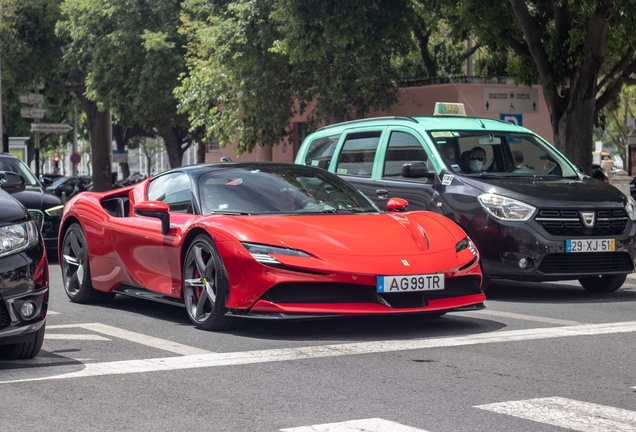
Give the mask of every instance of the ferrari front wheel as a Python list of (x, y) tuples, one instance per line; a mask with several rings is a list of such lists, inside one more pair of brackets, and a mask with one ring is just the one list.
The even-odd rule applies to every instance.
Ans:
[(198, 235), (190, 246), (185, 257), (183, 267), (183, 297), (187, 312), (190, 319), (196, 327), (206, 330), (227, 330), (238, 327), (243, 321), (226, 315), (228, 310), (225, 305), (229, 291), (229, 281), (221, 258), (210, 237), (206, 235)]
[(87, 303), (104, 302), (113, 299), (115, 294), (98, 291), (93, 288), (91, 278), (87, 240), (82, 228), (78, 223), (74, 223), (69, 227), (64, 236), (62, 247), (62, 260), (61, 264), (64, 288), (67, 295), (72, 302), (81, 303)]

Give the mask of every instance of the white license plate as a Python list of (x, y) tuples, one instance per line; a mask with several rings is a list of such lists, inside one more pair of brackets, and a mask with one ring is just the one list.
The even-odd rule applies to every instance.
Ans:
[(577, 252), (611, 252), (615, 251), (615, 239), (572, 239), (570, 240), (566, 240), (565, 246), (566, 252), (570, 253)]
[(377, 293), (387, 293), (410, 292), (420, 291), (443, 290), (445, 281), (443, 272), (439, 274), (411, 275), (397, 276), (378, 276), (376, 282)]

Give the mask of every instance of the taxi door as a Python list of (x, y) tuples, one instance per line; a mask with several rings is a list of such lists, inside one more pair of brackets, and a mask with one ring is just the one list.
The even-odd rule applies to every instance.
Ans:
[(437, 194), (435, 187), (437, 176), (416, 178), (406, 178), (401, 175), (403, 164), (410, 162), (424, 162), (430, 169), (432, 165), (422, 137), (414, 130), (403, 127), (394, 127), (386, 129), (386, 139), (381, 147), (376, 160), (374, 189), (374, 195), (370, 196), (381, 209), (386, 210), (389, 199), (395, 197), (406, 199), (409, 203), (408, 210), (429, 210), (434, 211), (433, 199)]
[(377, 158), (378, 150), (382, 135), (386, 128), (379, 125), (379, 127), (355, 128), (343, 133), (335, 153), (337, 157), (332, 160), (329, 170), (353, 185), (368, 197), (377, 203), (376, 197), (377, 189), (374, 179), (375, 175), (375, 162)]

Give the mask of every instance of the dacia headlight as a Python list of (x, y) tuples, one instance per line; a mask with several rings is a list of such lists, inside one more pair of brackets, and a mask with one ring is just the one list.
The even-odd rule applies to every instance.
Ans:
[(21, 251), (37, 244), (39, 232), (36, 224), (33, 220), (18, 224), (0, 227), (0, 257)]
[(45, 210), (45, 212), (48, 216), (53, 217), (61, 217), (63, 213), (64, 207), (64, 205), (59, 205)]
[(282, 247), (272, 246), (246, 242), (242, 242), (241, 245), (251, 254), (254, 259), (263, 264), (270, 265), (278, 265), (282, 264), (271, 254), (310, 258), (310, 255), (303, 251)]
[(636, 202), (632, 196), (628, 195), (627, 197), (627, 201), (625, 205), (625, 210), (627, 214), (632, 221), (636, 221)]
[(530, 205), (517, 200), (490, 193), (485, 193), (478, 197), (479, 202), (489, 215), (499, 220), (510, 221), (526, 221), (530, 219), (537, 209)]

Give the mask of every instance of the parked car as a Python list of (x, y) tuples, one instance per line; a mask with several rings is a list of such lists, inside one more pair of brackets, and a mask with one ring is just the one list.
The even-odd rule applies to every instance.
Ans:
[(14, 197), (26, 207), (28, 211), (41, 229), (46, 247), (54, 253), (57, 247), (59, 226), (63, 208), (60, 198), (51, 193), (47, 193), (44, 187), (36, 178), (25, 163), (15, 156), (7, 153), (2, 153), (0, 156), (0, 171), (17, 173), (23, 177), (26, 186), (25, 190), (14, 194)]
[(43, 343), (48, 302), (49, 278), (47, 257), (42, 236), (34, 219), (18, 201), (7, 192), (17, 193), (25, 188), (24, 181), (20, 175), (10, 172), (2, 172), (0, 176), (0, 257), (0, 357), (8, 359), (26, 359), (35, 357), (39, 352)]
[(388, 212), (383, 212), (357, 190), (339, 178), (321, 169), (291, 164), (255, 163), (223, 163), (176, 168), (131, 186), (104, 193), (84, 192), (66, 203), (61, 229), (60, 258), (64, 287), (71, 301), (79, 303), (108, 300), (118, 293), (185, 306), (190, 319), (199, 329), (218, 330), (235, 327), (245, 318), (267, 319), (288, 318), (307, 318), (385, 314), (421, 313), (438, 316), (447, 312), (483, 308), (484, 295), (480, 288), (481, 276), (478, 252), (463, 230), (447, 219), (431, 212), (405, 212), (408, 203), (400, 199), (391, 200)]
[(609, 178), (601, 166), (601, 165), (597, 164), (593, 164), (592, 167), (592, 178), (606, 182), (609, 182)]
[(62, 199), (67, 199), (78, 193), (87, 189), (88, 185), (92, 183), (92, 177), (79, 176), (73, 177), (64, 176), (54, 179), (50, 185), (46, 186), (47, 191), (56, 195)]
[(585, 289), (595, 292), (610, 292), (620, 288), (634, 268), (636, 253), (636, 202), (605, 182), (600, 182), (582, 174), (555, 148), (530, 130), (502, 121), (456, 115), (465, 109), (459, 104), (438, 104), (436, 115), (425, 117), (386, 117), (357, 120), (323, 127), (305, 138), (296, 159), (297, 164), (317, 166), (339, 175), (363, 192), (381, 208), (386, 209), (391, 198), (400, 197), (409, 201), (411, 209), (432, 211), (447, 217), (467, 232), (481, 253), (483, 272), (487, 278), (535, 281), (578, 280)]

